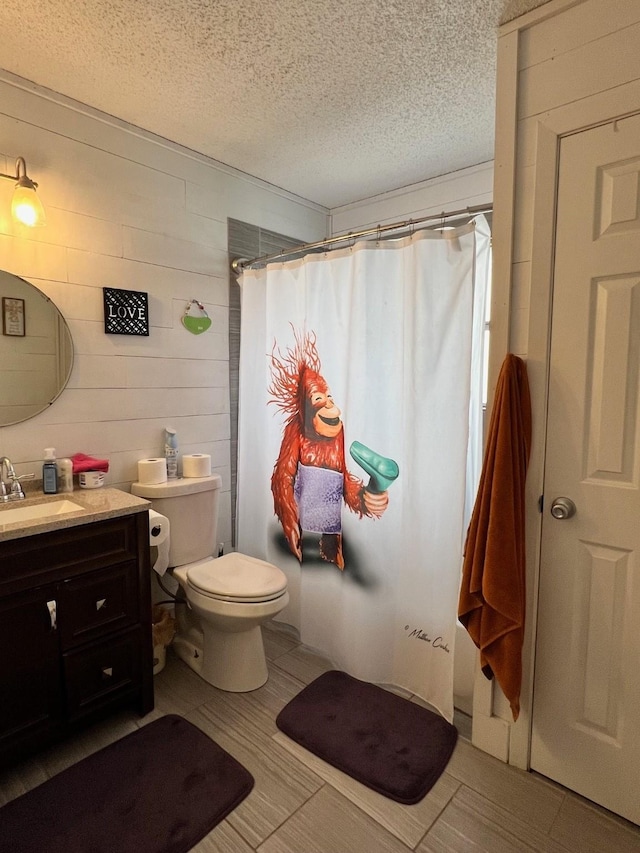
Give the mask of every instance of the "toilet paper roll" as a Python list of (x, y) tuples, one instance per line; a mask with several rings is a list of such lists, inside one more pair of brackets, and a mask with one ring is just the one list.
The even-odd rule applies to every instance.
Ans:
[(163, 483), (167, 481), (167, 471), (166, 460), (163, 458), (151, 458), (138, 460), (138, 482), (146, 485)]
[(149, 542), (150, 546), (157, 548), (157, 556), (152, 568), (158, 575), (163, 576), (168, 568), (169, 558), (170, 534), (170, 523), (167, 517), (152, 510), (149, 510)]
[(182, 470), (184, 478), (196, 478), (207, 477), (211, 475), (211, 456), (208, 454), (185, 454), (182, 458)]

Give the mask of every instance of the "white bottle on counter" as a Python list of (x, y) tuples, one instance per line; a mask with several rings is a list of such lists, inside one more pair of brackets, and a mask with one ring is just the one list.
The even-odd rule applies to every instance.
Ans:
[(63, 458), (57, 461), (58, 481), (58, 492), (63, 493), (68, 493), (73, 492), (73, 464), (70, 458)]

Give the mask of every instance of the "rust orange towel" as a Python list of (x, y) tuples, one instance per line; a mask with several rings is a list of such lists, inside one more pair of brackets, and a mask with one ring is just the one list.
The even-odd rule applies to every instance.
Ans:
[(481, 667), (488, 679), (495, 677), (510, 704), (514, 720), (518, 718), (522, 670), (521, 656), (525, 622), (525, 541), (524, 489), (531, 444), (531, 408), (526, 366), (520, 358), (509, 353), (504, 362), (498, 380), (479, 487), (466, 541), (458, 612), (459, 618), (481, 653)]

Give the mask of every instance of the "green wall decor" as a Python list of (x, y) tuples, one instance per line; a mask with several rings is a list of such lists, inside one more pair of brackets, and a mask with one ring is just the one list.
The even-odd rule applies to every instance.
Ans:
[[(201, 334), (209, 329), (212, 322), (207, 313), (202, 303), (193, 298), (186, 306), (184, 314), (182, 318), (182, 322), (186, 329), (193, 334), (197, 335)], [(193, 312), (197, 310), (202, 313), (194, 315)]]

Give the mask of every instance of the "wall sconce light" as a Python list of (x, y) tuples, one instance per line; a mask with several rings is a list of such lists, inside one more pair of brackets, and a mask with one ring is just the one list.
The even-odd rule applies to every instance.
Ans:
[(16, 175), (11, 175), (0, 173), (0, 177), (16, 181), (11, 207), (12, 215), (14, 219), (28, 226), (40, 226), (45, 224), (45, 214), (43, 206), (36, 192), (37, 184), (28, 177), (26, 171), (26, 164), (24, 158), (18, 157), (16, 161)]

